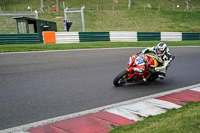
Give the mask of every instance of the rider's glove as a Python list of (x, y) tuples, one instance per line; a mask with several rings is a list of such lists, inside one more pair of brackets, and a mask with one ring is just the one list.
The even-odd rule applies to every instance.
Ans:
[(135, 55), (139, 56), (142, 52), (141, 50), (140, 52)]

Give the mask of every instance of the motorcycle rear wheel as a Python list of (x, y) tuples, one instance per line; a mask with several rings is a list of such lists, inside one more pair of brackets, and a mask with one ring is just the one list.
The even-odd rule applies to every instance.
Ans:
[(123, 71), (117, 75), (113, 81), (113, 83), (116, 87), (123, 86), (126, 82), (127, 84), (127, 81), (129, 77), (129, 72), (128, 72), (125, 70)]

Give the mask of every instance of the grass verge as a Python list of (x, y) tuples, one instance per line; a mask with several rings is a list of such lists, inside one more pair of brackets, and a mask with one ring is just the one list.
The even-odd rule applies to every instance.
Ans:
[[(56, 0), (44, 0), (44, 10), (40, 12), (40, 0), (26, 0), (26, 2), (23, 0), (0, 0), (0, 11), (29, 11), (33, 10), (33, 13), (36, 9), (39, 13), (39, 18), (44, 20), (53, 21), (57, 23), (57, 28), (59, 32), (63, 32), (63, 25), (64, 13), (63, 11), (65, 7), (72, 8), (76, 8), (80, 9), (83, 5), (86, 7), (84, 11), (85, 25), (85, 30), (90, 32), (91, 31), (127, 31), (150, 32), (200, 32), (200, 27), (199, 23), (200, 19), (200, 4), (199, 0), (189, 0), (189, 10), (185, 10), (187, 5), (184, 0), (132, 0), (130, 10), (128, 7), (128, 0), (64, 0), (60, 1), (60, 12), (54, 12), (52, 6), (56, 6)], [(17, 28), (15, 20), (11, 17), (7, 18), (3, 17), (5, 18), (1, 18), (0, 25), (0, 33), (4, 34), (7, 33), (16, 33)], [(70, 31), (82, 31), (81, 24), (81, 15), (76, 13), (68, 13), (68, 20), (73, 22)], [(149, 9), (147, 6), (148, 3), (151, 7)], [(31, 10), (26, 8), (30, 5)]]
[(179, 109), (176, 109), (168, 110), (166, 113), (155, 116), (151, 116), (147, 118), (142, 121), (137, 122), (137, 123), (125, 126), (120, 126), (110, 132), (111, 133), (200, 133), (200, 102), (190, 102), (186, 105)]
[[(80, 49), (99, 48), (106, 48), (125, 47), (148, 47), (155, 46), (160, 41), (141, 41), (139, 42), (85, 42), (69, 44), (14, 44), (0, 45), (0, 52), (15, 52), (34, 51), (39, 51), (56, 50), (65, 50), (76, 49)], [(200, 46), (200, 41), (179, 41), (175, 42), (170, 41), (168, 42), (164, 42), (169, 46)]]

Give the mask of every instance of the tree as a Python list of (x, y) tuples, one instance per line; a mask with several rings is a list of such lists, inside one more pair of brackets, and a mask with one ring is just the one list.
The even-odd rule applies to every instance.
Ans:
[(60, 0), (56, 0), (56, 11), (60, 11)]
[(41, 0), (41, 4), (40, 11), (43, 11), (44, 7), (44, 3), (43, 0)]

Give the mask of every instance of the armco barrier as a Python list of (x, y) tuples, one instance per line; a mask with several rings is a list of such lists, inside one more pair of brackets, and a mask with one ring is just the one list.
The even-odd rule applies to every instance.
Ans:
[(37, 33), (33, 34), (0, 34), (0, 44), (20, 44), (35, 43), (43, 43), (42, 36), (43, 35), (40, 35)]
[(161, 40), (161, 36), (160, 32), (137, 32), (137, 35), (138, 41), (160, 41)]
[[(71, 43), (88, 42), (101, 41), (122, 42), (126, 42), (147, 41), (181, 41), (200, 40), (200, 32), (173, 32), (141, 32), (121, 31), (113, 31), (109, 32), (55, 32), (55, 42), (58, 43)], [(44, 38), (43, 37), (43, 36), (37, 33), (33, 34), (0, 34), (0, 44), (22, 44), (27, 43), (25, 44), (32, 43), (42, 43)], [(47, 40), (53, 40), (48, 38), (47, 38)], [(52, 42), (48, 42), (46, 43), (50, 43)], [(53, 36), (48, 36), (51, 37)]]
[(110, 41), (113, 42), (137, 42), (137, 32), (133, 32), (123, 31), (111, 31), (110, 34)]
[(194, 40), (200, 40), (200, 33), (191, 33), (173, 32), (140, 32), (122, 31), (111, 31), (109, 32), (56, 32), (56, 43), (71, 43), (76, 42), (74, 43), (83, 42), (102, 41), (121, 42), (127, 42), (146, 41), (175, 41)]
[(183, 42), (185, 40), (200, 40), (200, 33), (182, 33), (182, 38)]
[(161, 41), (182, 41), (182, 33), (180, 32), (161, 32)]
[(109, 32), (79, 32), (79, 36), (80, 42), (85, 42), (100, 41), (110, 41), (110, 37)]
[(56, 43), (79, 43), (80, 42), (79, 37), (79, 33), (77, 32), (55, 32), (56, 39)]

